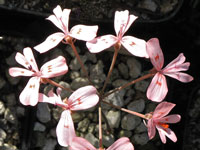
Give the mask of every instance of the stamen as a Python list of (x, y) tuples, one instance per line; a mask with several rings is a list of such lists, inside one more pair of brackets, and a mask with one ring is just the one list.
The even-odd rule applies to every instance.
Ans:
[(165, 123), (158, 122), (158, 126), (159, 125), (166, 129), (169, 128), (169, 125)]

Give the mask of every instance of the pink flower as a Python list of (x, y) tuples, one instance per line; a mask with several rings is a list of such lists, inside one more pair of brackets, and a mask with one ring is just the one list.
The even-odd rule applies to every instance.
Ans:
[(96, 88), (92, 86), (86, 86), (78, 89), (74, 92), (73, 93), (69, 98), (62, 101), (60, 95), (61, 91), (59, 87), (57, 90), (57, 95), (53, 93), (53, 90), (50, 91), (48, 95), (50, 96), (48, 97), (47, 97), (43, 94), (40, 93), (40, 96), (39, 101), (41, 102), (45, 102), (53, 104), (61, 107), (66, 110), (62, 111), (61, 117), (57, 126), (56, 131), (59, 145), (67, 147), (70, 144), (72, 140), (75, 136), (75, 133), (73, 121), (71, 115), (71, 111), (83, 110), (86, 109), (90, 108), (94, 106), (98, 103), (99, 99), (98, 95), (96, 93)]
[(165, 143), (166, 143), (166, 136), (172, 140), (174, 142), (178, 141), (177, 140), (177, 138), (174, 132), (170, 129), (168, 124), (166, 123), (176, 123), (180, 121), (181, 117), (181, 116), (176, 114), (172, 115), (166, 116), (172, 109), (175, 105), (175, 104), (167, 102), (163, 102), (158, 105), (153, 113), (152, 118), (151, 117), (148, 121), (148, 126), (147, 124), (148, 130), (148, 134), (150, 139), (151, 139), (155, 136), (156, 132), (155, 128), (157, 128), (159, 134), (162, 142)]
[(49, 78), (59, 76), (64, 74), (68, 71), (68, 67), (66, 63), (66, 61), (64, 57), (60, 56), (46, 63), (42, 66), (40, 70), (39, 71), (34, 57), (32, 52), (31, 48), (24, 48), (23, 53), (24, 55), (18, 52), (15, 57), (16, 61), (20, 64), (26, 68), (27, 69), (16, 67), (10, 68), (9, 70), (9, 74), (14, 77), (21, 76), (32, 76), (32, 78), (30, 78), (26, 86), (22, 92), (21, 93), (19, 98), (21, 103), (24, 105), (31, 105), (33, 106), (37, 104), (38, 100), (39, 92), (40, 80), (43, 78)]
[(115, 14), (114, 26), (115, 30), (117, 36), (110, 35), (106, 35), (102, 36), (96, 38), (91, 41), (87, 42), (86, 44), (90, 52), (95, 53), (101, 52), (102, 51), (118, 43), (122, 44), (130, 53), (136, 56), (149, 58), (147, 57), (149, 57), (146, 52), (146, 42), (143, 40), (130, 36), (123, 36), (127, 30), (128, 30), (131, 25), (137, 18), (137, 17), (133, 15), (129, 15), (129, 11), (127, 10), (123, 11), (116, 11)]
[(147, 90), (147, 96), (150, 100), (158, 102), (162, 101), (165, 97), (168, 91), (166, 79), (164, 75), (166, 75), (176, 79), (182, 82), (189, 82), (193, 80), (193, 77), (185, 73), (179, 72), (181, 71), (185, 71), (189, 69), (190, 64), (189, 62), (185, 62), (184, 64), (185, 58), (185, 57), (182, 52), (179, 56), (170, 63), (163, 69), (162, 69), (164, 62), (164, 57), (157, 38), (151, 38), (147, 43), (147, 52), (154, 67), (156, 71), (156, 73), (151, 82), (150, 85)]
[[(78, 137), (74, 137), (72, 142), (69, 148), (69, 150), (98, 150), (95, 147), (86, 140), (84, 138)], [(121, 138), (114, 142), (111, 146), (106, 149), (108, 150), (134, 150), (134, 148), (132, 144), (130, 142), (128, 138), (124, 137)]]
[(62, 30), (62, 32), (58, 32), (51, 35), (42, 43), (34, 47), (38, 52), (43, 53), (58, 45), (63, 39), (71, 38), (71, 37), (76, 39), (85, 41), (89, 41), (95, 38), (96, 37), (96, 33), (98, 29), (98, 26), (93, 26), (77, 25), (73, 27), (72, 28), (70, 31), (68, 29), (69, 15), (71, 11), (70, 9), (64, 9), (63, 12), (61, 8), (59, 5), (53, 10), (54, 14), (55, 15), (50, 15), (47, 19), (49, 20), (60, 29)]

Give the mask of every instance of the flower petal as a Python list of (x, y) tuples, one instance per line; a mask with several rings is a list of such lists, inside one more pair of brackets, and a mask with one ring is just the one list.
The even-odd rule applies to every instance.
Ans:
[(180, 121), (181, 117), (180, 115), (170, 115), (159, 119), (159, 122), (166, 123), (176, 123)]
[(110, 47), (116, 43), (117, 42), (117, 38), (115, 36), (111, 35), (103, 35), (105, 36), (101, 36), (96, 38), (91, 41), (87, 42), (86, 45), (90, 52), (93, 53), (97, 53), (102, 51)]
[(165, 145), (166, 141), (166, 137), (164, 136), (166, 136), (174, 142), (178, 141), (177, 140), (177, 138), (175, 134), (170, 128), (166, 128), (166, 129), (160, 126), (156, 126), (156, 127), (158, 130), (161, 140)]
[(148, 128), (148, 133), (149, 139), (151, 139), (155, 136), (156, 132), (155, 123), (154, 125), (153, 119), (149, 119), (148, 122), (147, 126)]
[(49, 61), (42, 66), (40, 72), (41, 70), (42, 75), (40, 76), (44, 78), (49, 78), (59, 76), (64, 74), (68, 72), (68, 67), (66, 63), (66, 59), (62, 56), (58, 56), (58, 57), (50, 61)]
[(160, 71), (163, 66), (164, 62), (164, 57), (162, 51), (160, 47), (159, 40), (157, 38), (154, 38), (150, 39), (148, 42), (147, 40), (146, 46), (147, 54), (148, 54), (153, 65), (156, 69), (156, 70)]
[(168, 91), (167, 83), (166, 80), (165, 76), (159, 73), (156, 73), (156, 74), (153, 78), (147, 90), (147, 98), (153, 101), (157, 102), (161, 102), (165, 97)]
[(74, 92), (72, 94), (69, 98), (68, 100), (68, 104), (72, 111), (73, 110), (81, 110), (90, 108), (94, 106), (98, 103), (99, 99), (98, 95), (95, 93), (97, 92), (95, 87), (91, 86), (84, 86), (86, 87), (82, 87), (78, 89)]
[(133, 15), (129, 15), (129, 11), (127, 10), (123, 11), (117, 11), (115, 12), (114, 25), (115, 31), (117, 36), (119, 36), (119, 35), (121, 31), (121, 35), (122, 37), (124, 33), (128, 30), (130, 26), (133, 22), (134, 21), (138, 18), (137, 17)]
[(26, 86), (22, 92), (21, 93), (19, 97), (20, 101), (23, 105), (29, 105), (34, 106), (38, 103), (39, 95), (39, 94), (40, 78), (38, 77), (34, 77), (30, 78)]
[(98, 28), (98, 26), (94, 25), (96, 26), (77, 25), (73, 27), (72, 28), (70, 31), (69, 35), (74, 38), (80, 40), (86, 41), (90, 41), (94, 39), (96, 36)]
[(26, 58), (25, 59), (24, 55), (20, 54), (22, 53), (17, 52), (15, 58), (17, 62), (26, 68), (29, 69), (30, 65)]
[(15, 67), (13, 67), (9, 69), (9, 74), (14, 77), (21, 76), (31, 76), (35, 73), (26, 69)]
[(183, 66), (183, 64), (185, 60), (185, 55), (184, 57), (183, 53), (180, 53), (178, 57), (176, 58), (166, 66), (163, 70), (163, 72), (171, 72), (184, 71), (188, 70), (190, 63), (185, 63)]
[(134, 150), (134, 148), (130, 141), (127, 137), (123, 137), (119, 139), (112, 144), (107, 150)]
[(47, 19), (49, 20), (60, 29), (65, 33), (68, 33), (68, 29), (69, 15), (71, 11), (70, 9), (65, 9), (62, 11), (61, 7), (58, 5), (53, 11), (55, 15), (50, 15)]
[(149, 57), (146, 51), (146, 42), (143, 40), (130, 36), (126, 36), (122, 38), (121, 42), (124, 47), (132, 54), (136, 56), (149, 58)]
[(71, 144), (69, 148), (69, 150), (97, 150), (94, 146), (85, 139), (81, 137), (74, 137)]
[(58, 124), (56, 128), (56, 131), (58, 142), (60, 145), (66, 147), (70, 145), (72, 141), (72, 140), (76, 135), (75, 136), (75, 131), (73, 121), (69, 110), (66, 110), (62, 112), (61, 117)]
[(179, 72), (169, 73), (171, 72), (167, 73), (169, 72), (166, 73), (165, 71), (165, 75), (169, 76), (178, 80), (185, 83), (190, 82), (193, 80), (193, 77), (185, 73)]
[(45, 41), (38, 45), (34, 47), (34, 49), (41, 53), (47, 52), (49, 50), (53, 48), (59, 44), (65, 36), (66, 35), (61, 32), (56, 32), (58, 33), (55, 33), (47, 37)]
[[(37, 72), (39, 72), (35, 59), (33, 55), (33, 53), (31, 49), (31, 48), (28, 47), (23, 49), (24, 56), (28, 62), (30, 64), (29, 69), (34, 71)], [(31, 69), (30, 68), (31, 66)]]
[(173, 108), (174, 106), (175, 108), (175, 104), (168, 102), (163, 102), (159, 104), (158, 104), (155, 110), (154, 109), (153, 118), (161, 118), (167, 115)]

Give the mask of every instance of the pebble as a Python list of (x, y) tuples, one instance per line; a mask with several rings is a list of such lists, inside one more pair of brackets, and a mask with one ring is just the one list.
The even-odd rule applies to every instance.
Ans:
[(134, 144), (143, 145), (147, 144), (147, 143), (149, 140), (148, 134), (146, 132), (144, 133), (138, 134), (134, 134), (132, 140), (133, 138), (133, 142)]
[(79, 78), (74, 79), (71, 84), (72, 91), (73, 90), (75, 90), (81, 87), (89, 85), (89, 82), (87, 78), (81, 77), (77, 77)]
[(142, 99), (138, 99), (140, 100), (135, 100), (128, 105), (127, 108), (130, 110), (137, 112), (142, 112), (144, 110), (145, 106), (145, 101)]
[(111, 128), (118, 128), (119, 127), (121, 118), (120, 119), (121, 115), (120, 111), (112, 110), (108, 111), (108, 113), (106, 115), (106, 117)]
[(121, 123), (121, 125), (122, 129), (129, 130), (129, 131), (134, 129), (140, 124), (141, 120), (139, 117), (129, 114), (127, 114), (122, 118)]
[[(67, 97), (68, 98), (71, 94), (71, 92), (67, 90), (62, 89), (61, 94), (60, 95), (62, 99), (66, 98)], [(58, 83), (60, 84), (58, 85), (60, 85), (66, 88), (71, 89), (70, 84), (66, 82), (62, 81)]]
[(92, 133), (88, 133), (85, 135), (85, 139), (89, 141), (93, 146), (98, 147), (99, 147), (99, 141)]
[(105, 135), (104, 133), (102, 140), (104, 146), (107, 147), (111, 146), (115, 141), (114, 135), (113, 134)]
[(128, 58), (126, 63), (128, 66), (129, 72), (129, 76), (134, 79), (141, 75), (141, 71), (142, 67), (140, 62), (133, 57), (129, 58)]
[(4, 115), (4, 118), (9, 122), (13, 124), (17, 124), (17, 119), (15, 113), (14, 115), (14, 110), (9, 109), (11, 108), (6, 108)]
[[(78, 71), (81, 67), (81, 66), (77, 58), (75, 58), (70, 62), (69, 66), (71, 70)], [(81, 56), (80, 57), (80, 58), (83, 64), (86, 62), (87, 58), (87, 56), (85, 55)]]
[(128, 66), (123, 63), (119, 63), (121, 64), (118, 64), (118, 69), (120, 73), (123, 77), (124, 79), (128, 79), (129, 75), (129, 73)]
[(5, 111), (5, 106), (3, 102), (1, 100), (0, 103), (0, 115), (3, 115)]
[(78, 125), (77, 130), (82, 132), (86, 132), (90, 123), (90, 120), (87, 118), (84, 119), (78, 123)]
[(136, 91), (137, 90), (145, 93), (149, 84), (149, 82), (144, 80), (141, 81), (136, 83), (135, 86)]
[(47, 139), (43, 148), (41, 149), (44, 150), (55, 150), (55, 147), (57, 143), (57, 140), (50, 138), (51, 139)]
[(45, 123), (49, 122), (51, 119), (50, 110), (48, 106), (48, 104), (44, 103), (38, 103), (37, 108), (37, 110), (36, 115), (38, 119), (40, 122)]
[(6, 82), (3, 77), (0, 76), (0, 89), (1, 89), (5, 86)]
[(0, 139), (1, 139), (5, 140), (7, 136), (6, 132), (2, 129), (0, 127)]
[(38, 122), (35, 122), (33, 130), (35, 131), (44, 132), (46, 129), (46, 127), (42, 124)]
[(15, 93), (10, 93), (12, 94), (6, 95), (6, 98), (7, 106), (12, 106), (16, 105), (16, 102)]

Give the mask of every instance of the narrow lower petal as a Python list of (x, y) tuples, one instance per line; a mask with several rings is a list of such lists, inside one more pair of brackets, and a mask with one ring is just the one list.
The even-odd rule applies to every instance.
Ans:
[(166, 73), (165, 71), (165, 75), (169, 76), (178, 80), (185, 83), (190, 82), (193, 80), (193, 77), (185, 73), (180, 72), (176, 72), (172, 73), (168, 72)]
[(149, 119), (148, 122), (147, 126), (148, 130), (148, 135), (150, 140), (151, 139), (155, 136), (156, 132), (155, 123), (154, 125), (153, 119)]
[(9, 69), (9, 74), (14, 77), (21, 76), (31, 76), (35, 73), (26, 69), (15, 67), (13, 67)]
[(56, 105), (56, 102), (53, 98), (53, 100), (48, 97), (45, 95), (41, 93), (39, 93), (39, 102), (43, 102), (48, 103), (55, 105)]
[(165, 76), (159, 73), (156, 73), (156, 74), (153, 78), (147, 90), (147, 98), (153, 101), (157, 102), (161, 102), (165, 97), (168, 91), (167, 83), (166, 80)]
[(31, 70), (36, 71), (34, 72), (39, 72), (38, 67), (35, 60), (33, 53), (31, 48), (27, 47), (28, 48), (24, 48), (23, 51), (25, 57), (29, 64), (29, 65), (28, 69)]
[(156, 108), (153, 113), (153, 118), (161, 118), (165, 116), (174, 108), (176, 104), (175, 104), (168, 102), (163, 102), (159, 104), (158, 104)]
[(66, 110), (62, 112), (61, 117), (56, 128), (56, 131), (58, 142), (60, 145), (66, 147), (70, 145), (73, 139), (76, 135), (75, 136), (75, 131), (73, 121), (69, 110)]
[(133, 55), (140, 57), (144, 57), (149, 58), (149, 57), (146, 51), (146, 42), (143, 40), (130, 36), (126, 36), (122, 38), (121, 42), (124, 47)]
[(107, 150), (134, 150), (134, 148), (130, 141), (127, 137), (123, 137), (119, 139), (112, 144)]
[(115, 36), (111, 35), (103, 35), (105, 36), (101, 36), (96, 38), (91, 41), (87, 42), (86, 45), (90, 52), (93, 53), (98, 53), (112, 46), (117, 42), (117, 38)]
[(91, 26), (81, 25), (77, 25), (73, 27), (70, 31), (69, 35), (74, 38), (80, 40), (86, 41), (90, 41), (94, 39), (95, 38), (97, 34), (98, 26)]
[(73, 137), (72, 143), (70, 145), (69, 150), (97, 150), (94, 146), (85, 139), (81, 137), (75, 137), (74, 139)]
[(58, 57), (50, 61), (49, 61), (42, 66), (40, 70), (42, 74), (41, 77), (45, 78), (49, 78), (58, 76), (63, 75), (68, 72), (68, 67), (66, 63), (66, 59), (62, 56), (58, 56)]
[(174, 132), (169, 128), (166, 129), (161, 127), (162, 126), (156, 126), (156, 127), (158, 130), (161, 140), (165, 145), (166, 141), (166, 136), (174, 142), (178, 141), (177, 140), (177, 138)]
[(160, 71), (162, 69), (164, 62), (164, 57), (162, 51), (160, 47), (159, 40), (157, 38), (154, 38), (150, 39), (148, 42), (147, 40), (146, 47), (147, 53), (153, 65), (156, 69), (156, 70)]
[(34, 77), (30, 78), (26, 86), (22, 92), (21, 93), (19, 97), (20, 101), (23, 105), (29, 105), (34, 106), (38, 103), (39, 95), (39, 94), (40, 78), (38, 77)]
[(46, 52), (51, 49), (58, 45), (62, 40), (65, 36), (66, 35), (60, 32), (58, 32), (53, 34), (49, 36), (48, 36), (46, 40), (40, 44), (34, 47), (34, 50), (35, 48), (38, 52), (42, 53)]
[(81, 110), (90, 108), (94, 106), (98, 103), (99, 99), (98, 95), (95, 93), (97, 92), (95, 87), (91, 86), (84, 86), (86, 87), (82, 87), (78, 89), (74, 92), (72, 94), (68, 99), (68, 104), (72, 111), (73, 110)]
[(160, 119), (159, 118), (159, 122), (166, 123), (176, 123), (180, 121), (181, 117), (180, 115), (169, 115), (167, 116)]

